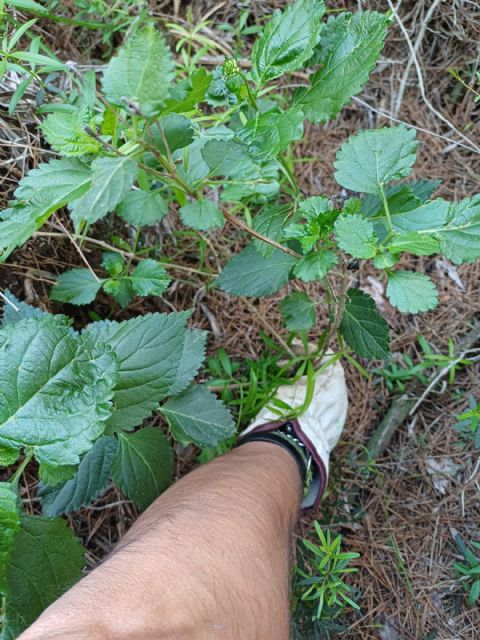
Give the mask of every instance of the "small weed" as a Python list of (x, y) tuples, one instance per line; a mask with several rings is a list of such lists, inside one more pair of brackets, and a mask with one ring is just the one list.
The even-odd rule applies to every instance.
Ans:
[(458, 422), (452, 426), (459, 434), (459, 440), (458, 444), (463, 445), (472, 443), (475, 449), (480, 449), (480, 431), (479, 427), (480, 421), (480, 408), (477, 402), (473, 396), (469, 396), (468, 401), (470, 409), (457, 416)]
[[(472, 607), (477, 603), (480, 597), (480, 557), (475, 554), (464, 542), (458, 532), (455, 536), (455, 541), (457, 548), (466, 562), (462, 563), (457, 562), (452, 565), (459, 574), (459, 583), (468, 594), (467, 599), (468, 606)], [(480, 542), (470, 541), (469, 545), (480, 552)]]

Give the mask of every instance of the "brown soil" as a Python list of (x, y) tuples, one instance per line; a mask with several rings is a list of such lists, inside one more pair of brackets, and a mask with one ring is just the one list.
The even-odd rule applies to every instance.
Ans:
[[(467, 609), (451, 565), (459, 558), (453, 542), (454, 529), (466, 540), (480, 540), (480, 512), (477, 456), (456, 446), (457, 435), (452, 428), (456, 415), (465, 409), (469, 393), (480, 399), (479, 363), (458, 371), (453, 384), (438, 386), (428, 395), (414, 416), (402, 426), (382, 459), (377, 460), (369, 480), (357, 460), (366, 441), (393, 398), (377, 375), (367, 380), (347, 364), (351, 406), (345, 436), (335, 454), (330, 491), (317, 517), (344, 535), (346, 548), (361, 553), (351, 584), (360, 590), (361, 615), (350, 617), (349, 640), (406, 639), (473, 640), (480, 625), (480, 608)], [(418, 127), (422, 146), (415, 172), (416, 178), (443, 179), (439, 194), (458, 199), (480, 192), (480, 156), (458, 132), (478, 146), (478, 108), (472, 95), (451, 78), (446, 67), (454, 67), (472, 85), (479, 61), (480, 4), (466, 0), (439, 2), (403, 0), (398, 11), (415, 49), (424, 84), (423, 97), (414, 63), (404, 78), (412, 57), (399, 23), (395, 19), (381, 61), (363, 93), (333, 122), (325, 126), (309, 126), (306, 142), (297, 148), (298, 158), (309, 157), (311, 162), (297, 164), (304, 194), (339, 193), (332, 178), (332, 162), (338, 147), (355, 129), (388, 125), (394, 117)], [(151, 310), (165, 311), (195, 306), (193, 325), (209, 330), (211, 352), (222, 346), (234, 358), (255, 357), (261, 345), (259, 331), (284, 335), (279, 318), (277, 302), (285, 293), (255, 303), (255, 314), (248, 303), (205, 288), (201, 279), (192, 273), (178, 273), (179, 281), (163, 299), (140, 300), (121, 313), (104, 297), (94, 307), (100, 315), (121, 318)], [(389, 306), (375, 271), (366, 265), (351, 273), (351, 282), (375, 295), (392, 328), (394, 351), (418, 357), (417, 335), (422, 334), (443, 354), (450, 338), (456, 340), (467, 331), (471, 320), (479, 314), (479, 264), (453, 269), (442, 260), (410, 258), (406, 263), (430, 273), (440, 287), (440, 306), (433, 312), (417, 316), (401, 316)], [(58, 310), (47, 299), (53, 276), (71, 266), (80, 266), (79, 257), (69, 243), (43, 238), (30, 243), (0, 269), (0, 282), (25, 299), (54, 311)], [(35, 131), (36, 118), (26, 103), (14, 117), (7, 116), (8, 86), (0, 96), (0, 156), (3, 163), (0, 178), (0, 197), (6, 201), (22, 174), (40, 160), (41, 141)], [(137, 515), (135, 508), (113, 488), (99, 501), (70, 519), (87, 546), (89, 566), (94, 566), (111, 548)], [(97, 36), (75, 30), (44, 25), (42, 31), (62, 58), (87, 61), (86, 52), (102, 53)], [(209, 233), (208, 266), (214, 273), (243, 242), (233, 228), (227, 234)], [(460, 466), (457, 474), (446, 482), (444, 494), (436, 489), (426, 461), (443, 462), (447, 457)], [(241, 8), (234, 0), (219, 3), (212, 22), (234, 22)], [(178, 225), (173, 214), (155, 235), (163, 240), (165, 252), (175, 256), (177, 249), (170, 232)], [(178, 450), (176, 476), (180, 476), (192, 468), (194, 450)], [(285, 2), (259, 1), (251, 9), (257, 20)], [(194, 239), (189, 249), (182, 240), (182, 265), (191, 266), (198, 250)], [(176, 13), (169, 2), (152, 3), (152, 7), (161, 18)], [(35, 499), (35, 468), (23, 487), (24, 497)], [(212, 3), (206, 1), (193, 3), (195, 17), (203, 16)], [(79, 325), (88, 322), (86, 310), (69, 307)], [(385, 11), (386, 2), (361, 2), (362, 7)], [(347, 0), (334, 6), (357, 10), (357, 2)], [(299, 535), (308, 529), (309, 517), (300, 522)], [(174, 19), (181, 20), (187, 4), (180, 5)], [(88, 253), (94, 267), (99, 261), (98, 251)], [(311, 285), (308, 290), (319, 297), (320, 289)]]

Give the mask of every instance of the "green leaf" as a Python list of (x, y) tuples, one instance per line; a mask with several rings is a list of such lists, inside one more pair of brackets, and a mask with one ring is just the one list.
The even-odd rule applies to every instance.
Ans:
[(201, 150), (201, 154), (203, 159), (209, 168), (210, 175), (215, 176), (236, 176), (250, 172), (256, 167), (249, 155), (246, 145), (243, 143), (230, 140), (208, 140)]
[(48, 219), (53, 213), (71, 201), (81, 196), (89, 187), (91, 178), (89, 168), (76, 159), (66, 159), (54, 160), (47, 164), (42, 164), (36, 169), (30, 171), (20, 182), (15, 194), (17, 200), (15, 206), (0, 213), (0, 262), (4, 262), (14, 249), (27, 241)]
[(417, 143), (415, 130), (401, 125), (395, 127), (361, 131), (347, 140), (341, 147), (336, 157), (335, 166), (335, 179), (342, 186), (350, 190), (381, 195), (384, 186), (390, 182), (410, 175), (416, 157)]
[(180, 216), (184, 224), (198, 230), (207, 230), (216, 227), (222, 227), (224, 223), (224, 218), (222, 213), (215, 203), (207, 199), (190, 202), (180, 209)]
[(316, 317), (315, 304), (307, 294), (303, 292), (295, 292), (284, 298), (280, 303), (280, 309), (284, 323), (289, 330), (294, 331), (307, 331), (313, 327), (316, 321)]
[(71, 216), (77, 226), (82, 219), (91, 224), (97, 221), (113, 210), (125, 197), (132, 186), (138, 171), (138, 162), (127, 156), (97, 158), (92, 163), (92, 181), (90, 189), (80, 198), (76, 200), (70, 205)]
[(15, 535), (9, 561), (5, 573), (6, 587), (5, 591), (6, 601), (3, 634), (6, 638), (15, 638), (27, 627), (36, 620), (43, 610), (59, 597), (81, 577), (84, 549), (64, 520), (22, 515), (21, 525)]
[(44, 463), (39, 466), (39, 471), (38, 473), (41, 483), (53, 487), (57, 486), (64, 483), (72, 478), (75, 474), (77, 466), (73, 465), (56, 466)]
[(161, 221), (168, 211), (168, 206), (161, 194), (157, 191), (132, 190), (128, 192), (118, 205), (115, 212), (127, 222), (134, 225), (145, 226), (153, 225)]
[[(3, 325), (12, 324), (21, 320), (31, 318), (51, 317), (51, 314), (38, 308), (32, 306), (16, 298), (8, 289), (2, 292), (5, 297), (12, 302), (14, 306), (8, 304), (4, 302), (3, 307)], [(56, 315), (56, 319), (64, 321), (71, 324), (71, 321), (64, 316)]]
[(158, 428), (148, 427), (131, 434), (119, 434), (118, 449), (113, 463), (112, 478), (122, 491), (142, 510), (147, 508), (171, 483), (173, 479), (173, 452), (164, 434)]
[(216, 281), (219, 288), (229, 293), (247, 296), (267, 296), (277, 292), (288, 281), (290, 272), (296, 261), (294, 257), (278, 249), (274, 250), (271, 256), (265, 257), (258, 253), (253, 245), (249, 245), (230, 260)]
[(124, 308), (129, 304), (134, 295), (133, 288), (130, 279), (126, 276), (116, 279), (108, 279), (103, 282), (103, 290), (107, 293), (113, 296), (119, 305)]
[(169, 395), (175, 395), (185, 390), (193, 380), (197, 374), (204, 360), (206, 347), (207, 332), (197, 329), (193, 329), (186, 332), (183, 349), (175, 380), (170, 389)]
[(334, 252), (327, 250), (321, 250), (304, 256), (295, 266), (293, 270), (294, 275), (305, 282), (309, 282), (323, 279), (331, 268), (338, 263), (338, 258)]
[(48, 14), (48, 9), (33, 0), (5, 0), (5, 4), (8, 6), (12, 6), (21, 9), (44, 15)]
[(271, 19), (266, 25), (261, 36), (255, 43), (252, 53), (252, 74), (255, 81), (259, 84), (263, 84), (286, 73), (299, 68), (311, 57), (318, 38), (321, 27), (321, 19), (325, 11), (325, 6), (323, 0), (297, 0), (292, 4), (287, 6), (283, 12), (275, 11)]
[(230, 413), (223, 403), (212, 393), (207, 388), (197, 385), (192, 385), (189, 389), (174, 398), (169, 399), (160, 409), (167, 418), (175, 438), (183, 442), (192, 442), (199, 446), (215, 446), (220, 442), (233, 435), (235, 431), (235, 423)]
[(97, 322), (87, 327), (82, 334), (89, 345), (107, 344), (117, 356), (119, 371), (119, 378), (115, 389), (113, 401), (115, 410), (109, 424), (115, 430), (127, 430), (138, 425), (156, 409), (160, 400), (166, 398), (175, 382), (183, 351), (186, 331), (186, 321), (190, 314), (185, 312), (166, 314), (156, 313), (130, 319), (120, 323), (111, 321)]
[[(274, 204), (268, 204), (254, 217), (253, 224), (254, 230), (273, 240), (278, 241), (282, 238), (284, 230), (291, 222), (298, 219), (298, 215), (290, 205), (280, 205), (276, 203)], [(269, 257), (275, 249), (273, 246), (259, 239), (254, 239), (253, 244), (256, 250), (265, 257)]]
[(157, 120), (149, 126), (145, 137), (147, 142), (158, 150), (161, 154), (166, 155), (180, 149), (182, 149), (192, 143), (194, 139), (194, 129), (192, 125), (192, 121), (185, 116), (174, 113), (165, 116)]
[(64, 112), (59, 111), (48, 115), (41, 125), (41, 129), (47, 141), (53, 149), (64, 156), (83, 156), (91, 154), (98, 154), (102, 150), (102, 146), (100, 142), (84, 131), (85, 127), (89, 125), (90, 118), (85, 113), (80, 111)]
[(8, 467), (16, 462), (19, 457), (20, 453), (19, 449), (4, 446), (0, 446), (0, 466), (4, 467)]
[(91, 443), (102, 433), (105, 427), (104, 421), (110, 416), (112, 395), (117, 376), (117, 367), (114, 355), (103, 347), (88, 347), (79, 340), (69, 327), (59, 324), (52, 318), (32, 319), (5, 326), (0, 332), (0, 369), (2, 373), (2, 385), (0, 389), (0, 444), (11, 448), (34, 447), (38, 462), (57, 466), (78, 464), (80, 455), (91, 447)]
[(18, 497), (13, 489), (11, 484), (6, 482), (0, 482), (0, 592), (4, 593), (6, 587), (5, 580), (5, 569), (11, 550), (15, 534), (20, 525), (20, 517), (17, 506)]
[(424, 235), (416, 232), (407, 232), (396, 234), (388, 244), (388, 249), (393, 253), (400, 253), (405, 252), (420, 256), (438, 254), (440, 251), (440, 245), (438, 240), (434, 237), (428, 235)]
[(115, 57), (111, 59), (103, 77), (103, 88), (106, 98), (114, 104), (125, 106), (125, 99), (137, 103), (144, 115), (149, 116), (154, 115), (161, 107), (167, 98), (170, 84), (174, 76), (174, 64), (170, 51), (165, 42), (164, 37), (152, 26), (148, 26), (130, 37)]
[(86, 268), (82, 269), (73, 269), (65, 272), (58, 277), (56, 282), (50, 292), (50, 299), (54, 301), (66, 302), (77, 305), (88, 304), (94, 300), (103, 283), (103, 279), (96, 279), (89, 269)]
[(476, 261), (480, 256), (480, 197), (478, 195), (470, 199), (465, 199), (457, 203), (451, 203), (448, 213), (448, 219), (446, 225), (439, 229), (437, 228), (435, 232), (436, 237), (440, 240), (440, 245), (442, 254), (456, 264), (461, 264)]
[(170, 91), (170, 96), (166, 101), (163, 113), (172, 112), (182, 113), (192, 111), (198, 104), (204, 100), (207, 91), (212, 81), (212, 74), (208, 73), (203, 67), (194, 71), (190, 77), (174, 85)]
[(354, 257), (365, 259), (371, 258), (375, 255), (377, 250), (378, 240), (372, 223), (359, 215), (346, 215), (338, 217), (334, 226), (336, 240), (341, 249)]
[(384, 359), (388, 357), (390, 350), (389, 328), (387, 323), (377, 310), (374, 300), (368, 295), (358, 289), (350, 288), (347, 293), (347, 299), (340, 326), (340, 332), (351, 349), (361, 357), (369, 359)]
[(438, 295), (436, 287), (430, 278), (424, 274), (408, 271), (396, 271), (389, 273), (387, 289), (386, 293), (392, 305), (401, 311), (407, 313), (416, 313), (426, 311), (434, 308), (438, 302)]
[(294, 103), (302, 108), (307, 119), (314, 123), (325, 122), (335, 117), (354, 95), (360, 92), (374, 68), (383, 46), (387, 31), (388, 17), (373, 11), (358, 12), (353, 13), (343, 13), (336, 17), (331, 16), (321, 33), (314, 62), (321, 65), (318, 71), (311, 77), (309, 86), (298, 90), (294, 97)]
[(157, 261), (150, 259), (145, 259), (138, 264), (129, 277), (134, 291), (137, 295), (142, 296), (154, 295), (159, 297), (166, 289), (171, 281), (164, 267)]
[(125, 262), (123, 257), (121, 254), (111, 251), (102, 253), (102, 267), (107, 271), (110, 276), (115, 277), (119, 276), (123, 272), (125, 268)]
[(113, 462), (117, 449), (117, 440), (110, 436), (103, 436), (97, 440), (93, 446), (82, 459), (74, 477), (61, 486), (52, 488), (41, 484), (38, 495), (41, 499), (43, 514), (51, 517), (73, 512), (85, 506), (89, 506), (104, 490), (109, 480)]
[(280, 112), (276, 109), (260, 114), (256, 114), (255, 120), (250, 120), (237, 134), (248, 146), (250, 155), (254, 158), (263, 161), (272, 160), (294, 140), (300, 140), (303, 136), (303, 125), (304, 117), (302, 111), (294, 108), (284, 112)]
[(184, 177), (188, 184), (193, 185), (207, 176), (208, 176), (210, 169), (203, 157), (203, 150), (209, 141), (216, 140), (232, 140), (235, 134), (232, 130), (222, 125), (219, 125), (200, 132), (199, 137), (195, 139), (187, 149), (183, 159), (183, 166), (178, 167), (180, 174)]

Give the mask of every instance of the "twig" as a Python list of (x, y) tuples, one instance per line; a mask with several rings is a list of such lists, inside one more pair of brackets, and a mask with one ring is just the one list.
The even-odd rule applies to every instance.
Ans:
[(278, 342), (283, 348), (291, 357), (295, 357), (295, 354), (279, 333), (276, 330), (262, 315), (254, 305), (247, 299), (243, 298), (245, 305), (249, 308), (250, 312), (256, 316), (260, 322), (269, 333), (275, 337)]
[(57, 217), (57, 225), (61, 228), (72, 243), (74, 247), (79, 254), (82, 260), (97, 282), (100, 282), (100, 280), (86, 258), (80, 247), (76, 242), (72, 235), (59, 219)]
[(10, 306), (18, 313), (20, 312), (20, 309), (0, 291), (0, 297), (4, 302)]

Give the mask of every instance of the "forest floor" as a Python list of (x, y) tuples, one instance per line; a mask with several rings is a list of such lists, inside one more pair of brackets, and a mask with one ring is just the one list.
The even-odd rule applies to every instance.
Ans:
[[(435, 386), (412, 415), (403, 423), (382, 457), (374, 462), (367, 479), (360, 457), (365, 444), (399, 390), (390, 392), (383, 378), (372, 372), (378, 363), (366, 368), (373, 374), (367, 380), (353, 367), (347, 366), (350, 408), (345, 435), (333, 458), (331, 488), (315, 518), (343, 535), (345, 548), (361, 554), (350, 582), (358, 591), (361, 613), (348, 617), (349, 631), (343, 637), (353, 640), (474, 640), (480, 627), (480, 607), (467, 608), (452, 565), (460, 559), (453, 536), (458, 531), (464, 540), (480, 540), (480, 480), (478, 458), (471, 449), (457, 446), (458, 434), (452, 427), (471, 395), (480, 400), (479, 363), (459, 368), (453, 381)], [(446, 71), (453, 66), (470, 83), (480, 62), (480, 4), (466, 0), (428, 1), (398, 1), (401, 24), (395, 18), (380, 62), (363, 93), (345, 108), (338, 119), (324, 126), (309, 126), (306, 142), (297, 148), (297, 169), (305, 195), (333, 192), (332, 163), (339, 144), (358, 128), (381, 127), (400, 120), (417, 127), (422, 145), (414, 177), (443, 180), (438, 194), (457, 200), (480, 192), (480, 156), (462, 136), (479, 145), (478, 126), (480, 103)], [(437, 258), (411, 258), (435, 279), (440, 291), (440, 306), (431, 313), (402, 317), (389, 304), (373, 271), (366, 267), (351, 272), (351, 282), (373, 295), (392, 328), (394, 354), (408, 354), (415, 363), (423, 360), (417, 337), (422, 334), (438, 353), (447, 354), (449, 338), (457, 341), (480, 315), (480, 263), (456, 268)], [(278, 301), (285, 293), (254, 303), (231, 298), (219, 290), (206, 291), (201, 281), (190, 275), (170, 289), (164, 299), (139, 299), (116, 318), (153, 311), (195, 307), (191, 325), (208, 330), (211, 354), (222, 346), (233, 360), (257, 357), (262, 347), (261, 333), (285, 335), (278, 313)], [(80, 263), (72, 245), (39, 239), (14, 254), (8, 265), (0, 267), (0, 281), (26, 301), (55, 310), (47, 296), (54, 275)], [(21, 176), (41, 159), (41, 142), (35, 130), (36, 116), (28, 105), (23, 103), (12, 117), (7, 115), (8, 93), (0, 94), (0, 161), (16, 158), (0, 176), (0, 196), (5, 202)], [(107, 553), (137, 515), (134, 506), (114, 490), (72, 518), (75, 529), (87, 545), (89, 566), (93, 566)], [(43, 26), (42, 35), (61, 59), (103, 65), (99, 34), (51, 23)], [(218, 23), (234, 23), (247, 2), (219, 1), (213, 14), (210, 0), (193, 3), (194, 16), (199, 19), (210, 11), (211, 29)], [(209, 233), (211, 259), (221, 264), (244, 242), (232, 228), (228, 233)], [(182, 21), (187, 8), (178, 2), (149, 3), (161, 20)], [(250, 4), (250, 22), (258, 21), (285, 2), (260, 1)], [(176, 478), (191, 470), (197, 455), (194, 448), (178, 450)], [(335, 2), (335, 8), (388, 10), (388, 2)], [(88, 322), (87, 310), (70, 307), (79, 325)], [(111, 307), (105, 296), (94, 307), (100, 315)], [(296, 534), (304, 535), (310, 525), (311, 517), (301, 520)], [(34, 475), (24, 489), (24, 498), (35, 493)], [(442, 481), (431, 471), (437, 466), (447, 472)], [(232, 46), (232, 34), (219, 34)], [(305, 289), (318, 297), (318, 289), (313, 285)], [(426, 386), (418, 384), (419, 397)], [(167, 224), (178, 225), (174, 216)]]

